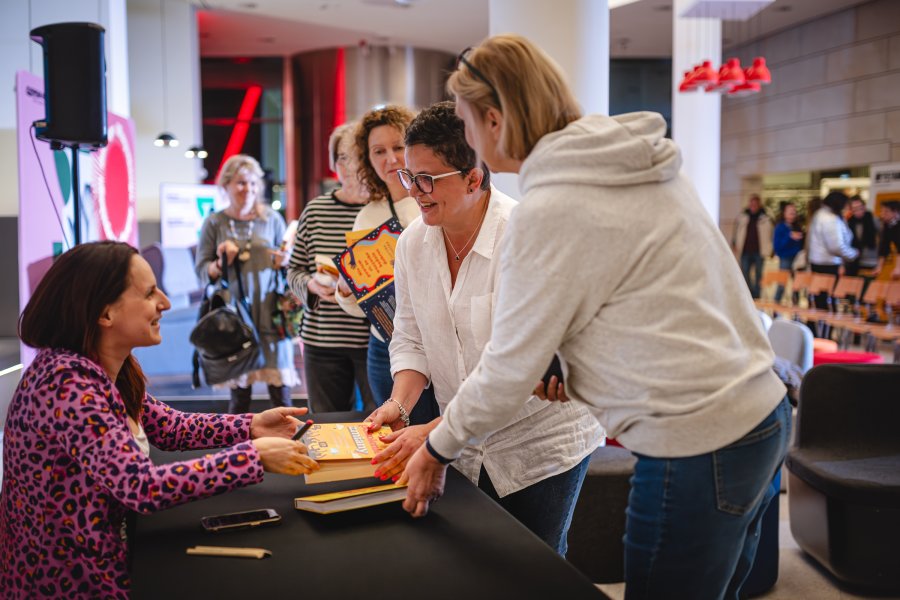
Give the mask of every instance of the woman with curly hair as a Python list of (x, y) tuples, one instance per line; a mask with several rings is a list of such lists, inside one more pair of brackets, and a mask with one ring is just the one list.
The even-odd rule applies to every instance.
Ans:
[[(356, 143), (360, 161), (358, 172), (359, 179), (370, 195), (369, 203), (357, 214), (353, 231), (373, 229), (394, 216), (404, 228), (420, 215), (418, 204), (408, 193), (399, 180), (398, 170), (405, 167), (405, 147), (404, 138), (407, 128), (415, 115), (407, 108), (394, 104), (367, 112), (361, 119), (356, 132)], [(393, 386), (390, 366), (389, 343), (372, 327), (370, 333), (367, 360), (368, 377), (375, 403), (379, 406), (389, 400)], [(421, 424), (429, 422), (439, 414), (432, 387), (427, 387), (410, 416), (412, 424)], [(351, 315), (364, 316), (347, 286), (340, 281), (336, 298), (343, 309)]]

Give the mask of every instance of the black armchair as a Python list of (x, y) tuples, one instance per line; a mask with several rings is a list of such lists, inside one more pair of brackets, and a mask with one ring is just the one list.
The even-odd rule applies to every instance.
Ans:
[(900, 416), (900, 365), (825, 364), (809, 370), (801, 386), (795, 441), (786, 459), (789, 476), (788, 492), (791, 530), (799, 546), (844, 583), (873, 589), (895, 591), (900, 590)]

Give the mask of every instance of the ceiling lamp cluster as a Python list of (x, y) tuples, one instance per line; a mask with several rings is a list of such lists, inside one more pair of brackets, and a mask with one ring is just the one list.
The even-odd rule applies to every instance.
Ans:
[(728, 60), (717, 70), (712, 66), (712, 61), (706, 60), (695, 66), (692, 71), (687, 71), (679, 86), (679, 92), (703, 91), (725, 93), (732, 97), (739, 97), (759, 92), (762, 85), (769, 85), (772, 79), (764, 57), (755, 57), (752, 66), (742, 69), (739, 58), (732, 58)]

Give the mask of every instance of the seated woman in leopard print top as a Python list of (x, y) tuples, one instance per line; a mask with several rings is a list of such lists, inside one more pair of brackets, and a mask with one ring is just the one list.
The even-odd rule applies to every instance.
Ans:
[[(0, 493), (0, 589), (4, 598), (49, 597), (84, 598), (128, 598), (130, 584), (123, 524), (128, 513), (145, 514), (262, 481), (264, 471), (291, 474), (307, 473), (318, 468), (303, 444), (289, 440), (306, 409), (282, 407), (254, 415), (187, 414), (175, 410), (146, 394), (144, 376), (131, 349), (161, 343), (159, 321), (171, 303), (157, 285), (149, 264), (129, 245), (115, 242), (81, 244), (59, 257), (40, 283), (19, 320), (19, 334), (24, 343), (41, 351), (25, 372), (12, 400), (3, 440), (3, 478)], [(146, 441), (164, 450), (228, 447), (200, 458), (157, 466), (148, 459)]]

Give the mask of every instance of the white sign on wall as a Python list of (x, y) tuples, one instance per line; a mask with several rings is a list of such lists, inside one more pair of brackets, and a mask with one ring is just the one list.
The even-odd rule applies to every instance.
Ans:
[(186, 184), (164, 183), (160, 187), (161, 243), (164, 248), (187, 248), (198, 244), (200, 231), (203, 221), (210, 212), (224, 210), (228, 205), (228, 199), (218, 186), (203, 184)]

